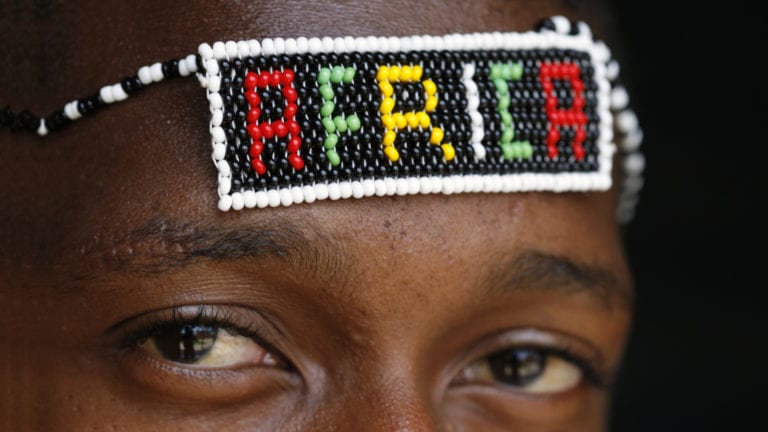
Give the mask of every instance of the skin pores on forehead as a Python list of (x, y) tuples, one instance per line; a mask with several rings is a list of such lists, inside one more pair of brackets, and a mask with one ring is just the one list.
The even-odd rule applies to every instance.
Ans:
[[(620, 360), (630, 320), (631, 284), (614, 220), (615, 192), (581, 194), (477, 194), (361, 199), (223, 214), (216, 209), (215, 170), (211, 163), (204, 96), (194, 79), (161, 84), (45, 140), (2, 133), (0, 165), (0, 199), (0, 296), (7, 312), (0, 316), (0, 430), (171, 430), (442, 430), (603, 430), (609, 391), (585, 379), (576, 387), (553, 396), (534, 395), (499, 385), (458, 385), (455, 377), (469, 365), (499, 350), (523, 346), (564, 350), (587, 362), (609, 381)], [(34, 82), (39, 67), (34, 61), (10, 67), (18, 86), (3, 85), (12, 100), (42, 112), (148, 62), (182, 56), (204, 41), (268, 37), (439, 34), (451, 32), (529, 30), (540, 18), (558, 13), (585, 20), (584, 11), (552, 2), (497, 2), (447, 3), (210, 3), (199, 5), (52, 4), (45, 17), (28, 12), (44, 34), (58, 36), (49, 43), (60, 56), (43, 90)], [(152, 357), (126, 341), (139, 322), (170, 318), (173, 307), (213, 307), (217, 316), (259, 334), (255, 339), (290, 365), (202, 371)]]

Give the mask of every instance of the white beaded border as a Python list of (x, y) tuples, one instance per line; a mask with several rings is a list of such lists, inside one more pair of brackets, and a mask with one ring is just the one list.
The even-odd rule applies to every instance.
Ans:
[[(567, 17), (552, 17), (556, 31), (503, 32), (395, 37), (359, 37), (272, 39), (207, 43), (200, 44), (198, 52), (204, 65), (204, 73), (197, 73), (201, 83), (206, 89), (211, 111), (210, 129), (213, 149), (212, 157), (218, 170), (218, 207), (221, 211), (283, 206), (326, 199), (360, 198), (370, 196), (407, 195), (411, 194), (477, 192), (571, 191), (608, 190), (612, 183), (611, 174), (612, 160), (616, 147), (613, 141), (613, 117), (611, 111), (611, 102), (618, 97), (616, 91), (612, 92), (609, 77), (616, 62), (611, 60), (610, 49), (600, 41), (594, 41), (586, 23), (578, 23), (578, 32), (569, 35), (571, 25)], [(221, 80), (218, 60), (264, 55), (360, 52), (387, 52), (435, 50), (545, 49), (548, 48), (571, 49), (589, 53), (594, 67), (594, 78), (597, 84), (597, 110), (600, 118), (598, 142), (598, 172), (588, 173), (519, 173), (499, 175), (461, 175), (442, 177), (398, 178), (322, 183), (261, 191), (250, 191), (231, 193), (231, 173), (229, 165), (224, 159), (226, 151), (226, 137), (221, 124), (223, 120), (222, 98), (219, 93)], [(461, 78), (465, 83), (470, 72), (465, 67), (465, 76)], [(476, 125), (473, 118), (473, 146), (476, 140), (474, 130)], [(624, 199), (620, 207), (627, 205)]]

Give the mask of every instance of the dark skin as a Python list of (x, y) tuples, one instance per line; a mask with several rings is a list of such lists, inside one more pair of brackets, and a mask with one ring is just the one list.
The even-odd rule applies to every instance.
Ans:
[[(609, 411), (610, 384), (621, 359), (631, 319), (632, 282), (614, 216), (617, 192), (427, 195), (318, 202), (282, 208), (220, 212), (216, 207), (216, 174), (211, 162), (204, 94), (193, 78), (162, 83), (44, 139), (0, 130), (0, 304), (0, 430), (134, 430), (429, 431), (434, 430), (603, 431)], [(440, 34), (451, 32), (530, 30), (540, 18), (557, 14), (590, 21), (590, 11), (556, 1), (484, 2), (428, 7), (404, 14), (414, 3), (394, 1), (334, 4), (176, 4), (91, 2), (44, 5), (44, 13), (23, 7), (5, 9), (0, 36), (23, 41), (6, 48), (14, 55), (44, 46), (57, 53), (46, 62), (32, 56), (3, 70), (3, 98), (38, 112), (48, 112), (77, 95), (84, 95), (142, 65), (195, 52), (198, 43), (268, 37)], [(216, 351), (201, 362), (176, 362), (157, 346), (176, 322), (202, 323), (219, 331)], [(543, 372), (525, 386), (500, 382), (486, 367), (494, 353), (529, 351), (545, 359)], [(30, 24), (40, 30), (28, 38)]]

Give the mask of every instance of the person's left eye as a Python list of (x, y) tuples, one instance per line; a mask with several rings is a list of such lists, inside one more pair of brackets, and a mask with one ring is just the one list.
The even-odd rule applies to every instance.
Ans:
[(181, 363), (188, 367), (221, 368), (229, 368), (246, 365), (279, 366), (279, 359), (251, 338), (216, 325), (198, 324), (169, 324), (161, 326), (153, 331), (144, 341), (138, 344), (138, 348), (153, 357), (175, 363)]
[(451, 385), (500, 385), (526, 393), (535, 394), (551, 394), (562, 393), (574, 388), (580, 384), (584, 378), (582, 367), (558, 354), (542, 349), (521, 347), (497, 351), (478, 360), (463, 368), (453, 380)]

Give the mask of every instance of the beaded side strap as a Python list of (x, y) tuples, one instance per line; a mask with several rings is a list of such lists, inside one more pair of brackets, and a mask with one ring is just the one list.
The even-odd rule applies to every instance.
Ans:
[[(218, 171), (218, 207), (222, 210), (284, 206), (317, 200), (431, 193), (606, 190), (611, 187), (612, 158), (619, 142), (624, 174), (618, 217), (623, 223), (631, 219), (642, 183), (643, 157), (638, 151), (642, 136), (636, 117), (628, 107), (627, 91), (618, 84), (618, 65), (603, 42), (593, 40), (588, 26), (559, 16), (544, 20), (538, 32), (457, 34), (441, 36), (270, 39), (202, 44), (197, 55), (140, 68), (137, 75), (101, 89), (97, 95), (73, 101), (43, 120), (25, 111), (15, 115), (7, 107), (0, 115), (0, 124), (45, 134), (103, 106), (122, 100), (146, 85), (168, 78), (196, 74), (206, 91), (211, 113), (212, 156)], [(614, 141), (614, 124), (620, 134)]]

